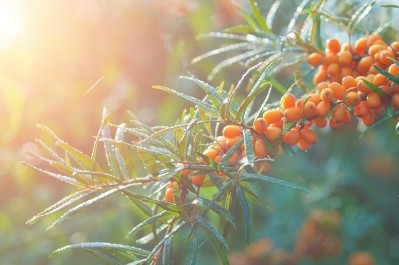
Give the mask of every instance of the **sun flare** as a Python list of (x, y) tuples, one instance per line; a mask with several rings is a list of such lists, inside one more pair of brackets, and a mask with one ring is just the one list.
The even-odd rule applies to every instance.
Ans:
[(0, 1), (0, 47), (5, 46), (17, 40), (23, 35), (24, 27), (24, 17), (22, 13), (22, 9), (14, 3), (7, 1)]

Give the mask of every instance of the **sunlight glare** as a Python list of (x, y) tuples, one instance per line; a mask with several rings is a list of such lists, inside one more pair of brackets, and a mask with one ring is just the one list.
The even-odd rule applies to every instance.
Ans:
[(21, 13), (21, 9), (10, 1), (0, 1), (0, 47), (12, 43), (22, 36), (23, 32), (23, 17)]

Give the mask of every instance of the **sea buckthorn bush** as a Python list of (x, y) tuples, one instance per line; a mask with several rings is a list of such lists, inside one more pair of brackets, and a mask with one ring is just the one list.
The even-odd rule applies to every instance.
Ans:
[[(53, 169), (29, 165), (33, 168), (72, 186), (75, 191), (32, 218), (28, 223), (59, 211), (63, 212), (48, 228), (53, 228), (78, 212), (114, 194), (124, 196), (140, 214), (142, 221), (134, 224), (126, 236), (136, 236), (136, 245), (105, 242), (85, 242), (64, 246), (54, 251), (51, 255), (73, 249), (84, 249), (112, 264), (176, 264), (176, 245), (180, 251), (190, 249), (189, 261), (178, 261), (193, 264), (200, 258), (202, 244), (211, 245), (220, 260), (215, 263), (229, 264), (229, 235), (241, 231), (241, 239), (247, 243), (251, 242), (252, 220), (251, 204), (263, 204), (260, 187), (278, 185), (282, 193), (308, 192), (308, 188), (299, 182), (273, 176), (275, 164), (286, 154), (304, 154), (320, 142), (320, 133), (334, 133), (356, 124), (365, 131), (386, 120), (399, 120), (399, 42), (386, 40), (380, 32), (372, 33), (362, 27), (361, 23), (374, 6), (375, 2), (368, 2), (353, 10), (347, 20), (337, 17), (324, 9), (325, 1), (302, 1), (282, 33), (272, 31), (273, 13), (264, 17), (258, 3), (248, 0), (248, 11), (240, 9), (247, 24), (199, 36), (236, 40), (240, 41), (197, 57), (192, 61), (197, 63), (213, 55), (238, 50), (242, 52), (215, 66), (209, 76), (209, 82), (190, 75), (180, 77), (198, 86), (206, 94), (201, 98), (192, 97), (182, 91), (159, 85), (153, 87), (188, 101), (192, 106), (184, 111), (173, 125), (149, 126), (132, 116), (130, 123), (112, 124), (111, 113), (104, 109), (100, 128), (94, 140), (91, 154), (86, 154), (65, 142), (44, 125), (38, 126), (53, 139), (53, 143), (39, 142), (46, 155), (38, 156)], [(297, 238), (293, 253), (273, 250), (268, 242), (262, 241), (261, 249), (267, 254), (272, 253), (269, 264), (296, 264), (300, 258), (315, 260), (339, 254), (343, 247), (337, 229), (341, 222), (338, 213), (317, 211), (305, 220)], [(210, 83), (221, 69), (242, 61), (247, 68), (236, 84), (228, 85), (226, 81), (216, 85)], [(329, 32), (323, 32), (324, 22), (340, 27), (347, 35), (347, 43), (334, 36), (323, 37)], [(372, 256), (357, 254), (350, 258), (350, 264), (361, 264), (365, 260), (373, 264)], [(293, 82), (287, 86), (276, 80), (275, 75), (289, 71)], [(276, 100), (272, 100), (275, 90), (282, 94)], [(271, 10), (277, 12), (280, 2), (276, 2)], [(98, 163), (102, 154), (107, 163)], [(249, 248), (248, 255), (258, 250)]]

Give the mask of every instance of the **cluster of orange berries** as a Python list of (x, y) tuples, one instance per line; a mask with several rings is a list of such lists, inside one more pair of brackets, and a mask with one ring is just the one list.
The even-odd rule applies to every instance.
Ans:
[[(225, 126), (223, 130), (223, 135), (216, 137), (215, 142), (202, 153), (209, 159), (217, 163), (221, 162), (223, 156), (239, 142), (241, 143), (225, 162), (237, 165), (246, 158), (246, 153), (242, 131), (244, 127), (252, 130), (252, 142), (255, 158), (255, 169), (266, 174), (272, 169), (269, 160), (277, 155), (282, 145), (295, 146), (305, 151), (318, 141), (318, 137), (314, 129), (328, 126), (332, 129), (337, 129), (351, 122), (352, 113), (366, 126), (371, 126), (377, 121), (377, 117), (389, 107), (395, 111), (399, 111), (399, 86), (376, 69), (374, 65), (396, 78), (399, 74), (399, 67), (392, 59), (398, 58), (399, 42), (394, 42), (389, 45), (384, 42), (380, 35), (372, 35), (358, 40), (354, 45), (346, 43), (342, 46), (336, 38), (327, 40), (325, 53), (311, 53), (308, 57), (308, 63), (314, 67), (318, 66), (318, 70), (313, 80), (315, 84), (314, 92), (298, 98), (290, 92), (286, 93), (281, 99), (279, 107), (265, 111), (262, 116), (254, 121), (251, 127), (244, 125), (233, 124)], [(185, 170), (181, 173), (194, 185), (200, 187), (204, 185), (206, 174), (198, 174), (194, 171)], [(165, 201), (174, 203), (174, 179), (166, 189)], [(222, 180), (227, 179), (223, 172), (214, 172)]]

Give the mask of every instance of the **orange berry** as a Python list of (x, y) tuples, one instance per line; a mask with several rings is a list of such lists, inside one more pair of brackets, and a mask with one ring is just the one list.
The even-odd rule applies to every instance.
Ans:
[(396, 42), (391, 43), (390, 47), (393, 51), (398, 52), (399, 50), (399, 42), (396, 41)]
[[(338, 61), (338, 55), (336, 53), (328, 52), (327, 51), (325, 58), (325, 65), (329, 65), (333, 63), (337, 63)], [(319, 70), (321, 69), (319, 66)]]
[(295, 122), (300, 120), (302, 116), (302, 110), (300, 108), (296, 107), (291, 107), (293, 108), (289, 108), (284, 111), (284, 116), (286, 121), (289, 122)]
[(355, 106), (359, 104), (361, 100), (361, 99), (358, 93), (353, 91), (347, 93), (344, 100), (345, 104), (346, 104), (350, 106)]
[(319, 117), (324, 117), (330, 112), (331, 108), (331, 107), (330, 103), (325, 101), (321, 101), (316, 107), (316, 111)]
[(333, 129), (339, 129), (341, 127), (341, 123), (336, 121), (332, 118), (330, 118), (329, 123), (330, 128)]
[(270, 162), (268, 161), (257, 161), (254, 166), (255, 166), (256, 169), (259, 173), (260, 169), (262, 173), (266, 174), (270, 173), (272, 167)]
[(209, 158), (209, 159), (214, 160), (214, 159), (218, 153), (213, 149), (208, 149), (204, 151), (203, 154)]
[(332, 52), (334, 53), (338, 53), (340, 51), (341, 47), (340, 42), (335, 38), (331, 38), (333, 39), (328, 39), (326, 43), (326, 47)]
[(319, 117), (319, 118), (314, 119), (314, 124), (319, 128), (324, 128), (327, 124), (327, 118), (323, 117)]
[(327, 82), (321, 82), (316, 85), (318, 86), (316, 86), (318, 91), (320, 92), (325, 88), (327, 88), (329, 83)]
[(396, 93), (392, 95), (392, 103), (395, 108), (399, 108), (399, 93)]
[(264, 132), (268, 125), (267, 121), (263, 118), (259, 118), (255, 120), (253, 124), (253, 127), (256, 133), (257, 132), (259, 134), (264, 133)]
[(364, 37), (359, 39), (355, 42), (355, 46), (354, 44), (357, 54), (361, 54), (365, 53), (365, 52), (367, 48), (367, 39)]
[(388, 81), (386, 77), (383, 75), (379, 73), (375, 75), (373, 80), (372, 82), (377, 86), (381, 86), (387, 84)]
[(291, 93), (287, 93), (282, 97), (281, 102), (281, 106), (284, 110), (290, 108), (294, 107), (296, 102), (296, 97)]
[(316, 133), (312, 130), (308, 128), (304, 128), (300, 130), (300, 133), (301, 139), (305, 140), (307, 143), (312, 144), (316, 143), (318, 138)]
[(227, 162), (233, 163), (237, 163), (239, 161), (240, 157), (239, 153), (237, 152), (233, 153), (227, 160)]
[(164, 201), (168, 203), (174, 203), (174, 188), (168, 187), (165, 192)]
[(367, 73), (374, 62), (374, 59), (372, 57), (368, 56), (365, 56), (367, 57), (363, 57), (358, 63), (357, 66), (357, 70), (359, 73), (359, 74), (363, 75)]
[(226, 142), (227, 148), (229, 148), (233, 147), (236, 143), (242, 139), (242, 137), (241, 136), (237, 136), (233, 138), (228, 138)]
[(328, 87), (324, 89), (323, 89), (320, 94), (320, 96), (323, 101), (330, 102), (334, 99), (334, 93), (332, 89)]
[(338, 104), (334, 109), (332, 113), (332, 117), (336, 122), (340, 122), (344, 120), (345, 116), (346, 110), (345, 106), (342, 104)]
[(329, 84), (329, 87), (333, 90), (334, 94), (334, 97), (337, 99), (343, 99), (344, 96), (346, 91), (344, 87), (340, 84), (337, 82), (333, 82)]
[(329, 76), (333, 76), (339, 74), (341, 72), (341, 68), (339, 64), (337, 63), (334, 63), (330, 64), (327, 68), (327, 73)]
[(310, 150), (311, 145), (302, 138), (298, 141), (298, 144), (297, 145), (300, 150), (307, 151), (309, 148)]
[(352, 61), (352, 56), (351, 52), (347, 51), (343, 51), (338, 54), (338, 63), (341, 65), (349, 65)]
[(381, 98), (379, 94), (375, 92), (370, 92), (367, 96), (367, 104), (369, 108), (377, 108), (381, 106)]
[(362, 123), (366, 126), (370, 126), (374, 124), (375, 118), (374, 119), (374, 114), (370, 113), (369, 114), (365, 116), (361, 119)]
[(283, 116), (282, 112), (278, 109), (269, 109), (271, 110), (267, 110), (263, 115), (263, 118), (269, 123), (275, 123), (280, 121)]
[(241, 136), (242, 131), (242, 127), (237, 125), (228, 125), (223, 128), (223, 136), (230, 139), (239, 136)]
[(205, 178), (205, 174), (200, 174), (202, 175), (195, 175), (191, 177), (191, 180), (192, 184), (198, 187), (202, 186), (203, 183)]
[(308, 119), (315, 117), (317, 115), (316, 108), (316, 104), (313, 102), (309, 100), (305, 103), (305, 105), (303, 111), (303, 116)]
[(387, 49), (385, 50), (384, 50), (380, 53), (380, 57), (379, 58), (380, 62), (387, 66), (392, 64), (394, 62), (390, 59), (393, 58), (395, 58), (395, 56), (393, 52)]
[(298, 99), (296, 103), (296, 107), (297, 107), (301, 110), (302, 110), (304, 106), (304, 101), (306, 101), (302, 98), (300, 99)]
[(347, 66), (343, 66), (345, 67), (341, 67), (341, 76), (343, 77), (347, 76), (351, 76), (354, 75), (354, 74), (351, 67)]
[(218, 136), (217, 138), (216, 136), (216, 141), (219, 146), (223, 149), (226, 149), (227, 147), (227, 138), (223, 136)]
[(376, 45), (372, 45), (368, 50), (369, 55), (374, 58), (375, 55), (380, 51), (386, 49), (386, 46), (378, 44), (374, 44)]
[(359, 79), (357, 78), (358, 79), (356, 87), (358, 91), (362, 92), (363, 93), (367, 93), (371, 90), (370, 89), (368, 86), (362, 79), (367, 79), (364, 77), (360, 77)]
[(320, 70), (319, 68), (319, 70), (314, 76), (313, 80), (314, 84), (317, 84), (321, 82), (326, 80), (327, 76), (327, 71), (325, 70)]
[(282, 129), (278, 127), (272, 126), (270, 126), (266, 128), (265, 133), (266, 138), (271, 141), (275, 141), (274, 140), (282, 135)]
[(283, 137), (283, 141), (287, 144), (291, 146), (293, 146), (297, 144), (300, 138), (300, 132), (298, 128), (296, 127), (292, 127)]
[(308, 55), (308, 62), (311, 66), (315, 67), (323, 63), (324, 59), (325, 59), (325, 55), (321, 53), (317, 53), (315, 52)]
[(315, 93), (311, 94), (307, 99), (307, 102), (310, 102), (308, 101), (315, 103), (316, 105), (323, 99), (321, 99), (319, 94)]
[(347, 111), (346, 110), (345, 115), (343, 122), (345, 124), (349, 124), (351, 120), (351, 116), (349, 111)]
[(354, 113), (356, 116), (361, 118), (369, 114), (370, 112), (368, 105), (366, 101), (361, 101), (354, 109)]
[(376, 34), (368, 36), (367, 41), (367, 47), (369, 47), (375, 43), (376, 42), (382, 40), (382, 37), (380, 35)]
[(264, 140), (257, 138), (259, 139), (256, 139), (253, 147), (254, 149), (254, 153), (256, 157), (264, 158), (268, 155), (268, 151), (263, 141)]
[(357, 83), (354, 77), (352, 76), (346, 76), (342, 78), (342, 85), (345, 89), (346, 90), (350, 89), (348, 88), (356, 87)]
[(389, 66), (388, 71), (391, 75), (396, 76), (394, 77), (398, 76), (399, 72), (399, 66), (395, 64), (393, 64)]

